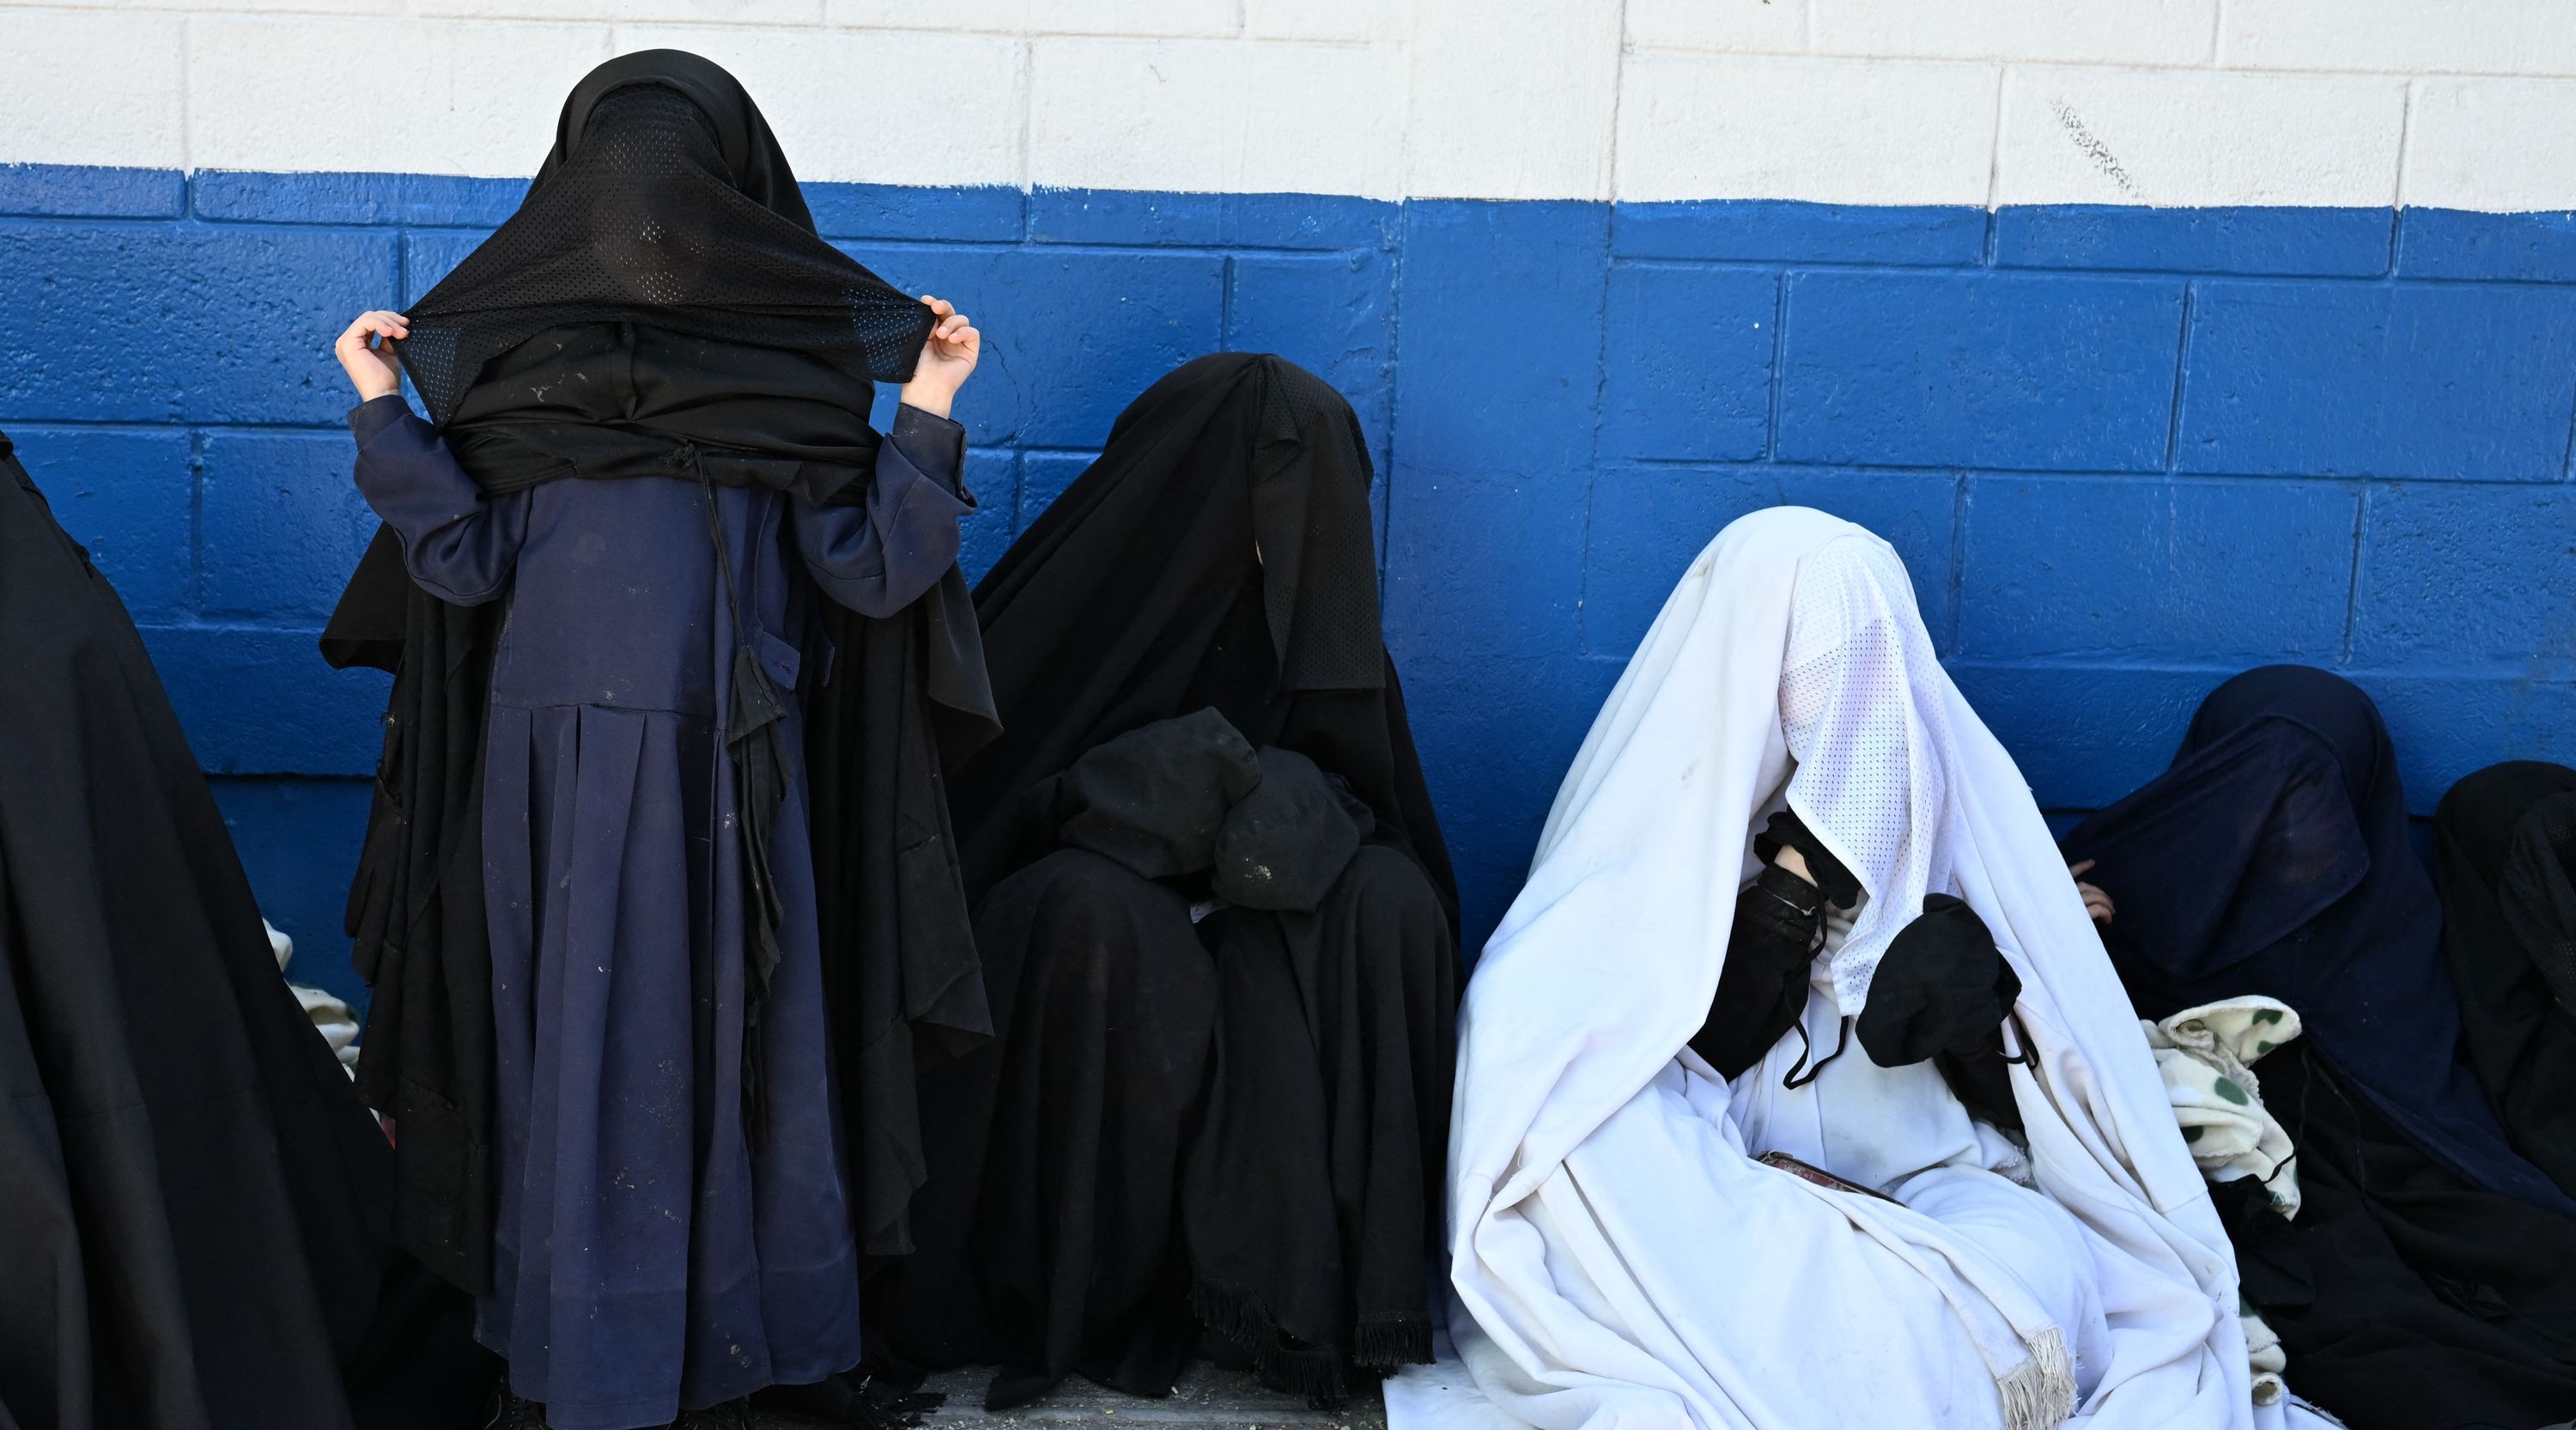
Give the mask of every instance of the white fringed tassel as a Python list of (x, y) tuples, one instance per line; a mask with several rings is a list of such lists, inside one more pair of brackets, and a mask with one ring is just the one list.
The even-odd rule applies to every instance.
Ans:
[(2031, 1356), (1997, 1384), (2003, 1401), (2005, 1430), (2054, 1430), (2071, 1416), (2075, 1407), (2075, 1374), (2062, 1332), (2052, 1327), (2027, 1341)]

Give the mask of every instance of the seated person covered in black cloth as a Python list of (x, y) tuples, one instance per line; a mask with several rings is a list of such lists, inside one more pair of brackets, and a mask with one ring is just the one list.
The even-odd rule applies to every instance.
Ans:
[(2444, 912), (2444, 940), (2461, 1005), (2466, 1053), (2514, 1149), (2576, 1197), (2576, 770), (2545, 762), (2515, 761), (2488, 767), (2457, 782), (2436, 813), (2433, 844), (2435, 873)]
[(1454, 883), (1380, 632), (1367, 458), (1356, 416), (1323, 381), (1275, 357), (1229, 354), (1193, 361), (1152, 386), (1117, 420), (1101, 458), (1017, 541), (975, 593), (1003, 735), (953, 773), (949, 785), (996, 1040), (921, 1079), (928, 1179), (915, 1203), (916, 1250), (871, 1281), (867, 1313), (905, 1358), (930, 1364), (997, 1363), (988, 1403), (1000, 1409), (1038, 1397), (1071, 1371), (1136, 1394), (1164, 1395), (1202, 1345), (1322, 1404), (1431, 1350), (1426, 1264), (1439, 1240), (1456, 998)]
[(2369, 697), (2337, 675), (2278, 665), (2231, 678), (2203, 702), (2169, 771), (2071, 831), (2062, 848), (2117, 907), (2104, 937), (2142, 1018), (2251, 994), (2278, 999), (2298, 1012), (2306, 1034), (2264, 1060), (2262, 1099), (2293, 1139), (2302, 1203), (2293, 1221), (2273, 1213), (2256, 1178), (2215, 1186), (2238, 1255), (2244, 1295), (2281, 1336), (2291, 1387), (2360, 1430), (2552, 1425), (2576, 1414), (2576, 1203), (2508, 1143), (2462, 1054), (2462, 1012), (2441, 955), (2442, 907), (2407, 837), (2407, 811), (2389, 735)]
[(273, 961), (271, 942), (220, 812), (128, 613), (0, 436), (0, 1426), (53, 1430), (350, 1430), (459, 1430), (476, 1423), (498, 1366), (470, 1343), (467, 1302), (395, 1249), (393, 1149)]

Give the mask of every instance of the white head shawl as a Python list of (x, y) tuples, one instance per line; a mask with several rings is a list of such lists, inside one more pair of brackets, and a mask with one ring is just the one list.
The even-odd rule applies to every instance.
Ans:
[[(1955, 891), (1984, 919), (2023, 985), (2017, 1012), (2033, 1061), (2012, 1071), (2037, 1189), (2072, 1214), (2088, 1244), (2113, 1347), (2076, 1424), (2245, 1426), (2251, 1414), (2232, 1255), (2116, 976), (2017, 769), (1936, 663), (1898, 557), (1864, 529), (1813, 510), (1781, 507), (1735, 521), (1702, 553), (1673, 593), (1592, 728), (1552, 808), (1527, 884), (1486, 949), (1464, 1000), (1451, 1156), (1452, 1281), (1494, 1375), (1476, 1372), (1496, 1406), (1527, 1422), (1567, 1427), (1670, 1423), (1677, 1403), (1702, 1423), (1773, 1424), (1691, 1357), (1610, 1331), (1586, 1307), (1611, 1307), (1658, 1325), (1692, 1316), (1655, 1298), (1768, 1300), (1779, 1276), (1799, 1274), (1796, 1248), (1755, 1248), (1738, 1284), (1678, 1290), (1651, 1265), (1687, 1231), (1562, 1194), (1566, 1161), (1672, 1065), (1713, 998), (1754, 829), (1778, 790), (1869, 890), (1869, 902), (1831, 967), (1841, 1011), (1858, 1013), (1880, 953), (1931, 892)], [(1584, 1268), (1609, 1281), (1572, 1295), (1552, 1272), (1568, 1241), (1599, 1249)], [(1617, 1170), (1651, 1188), (1706, 1172), (1679, 1158)]]

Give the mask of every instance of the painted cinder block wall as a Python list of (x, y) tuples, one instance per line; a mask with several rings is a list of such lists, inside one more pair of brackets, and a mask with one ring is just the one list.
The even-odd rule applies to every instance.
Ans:
[(1348, 393), (1376, 448), (1388, 627), (1479, 933), (1507, 902), (1565, 760), (1674, 578), (1726, 519), (1786, 499), (1850, 515), (1897, 544), (1950, 668), (2054, 811), (2097, 807), (2161, 767), (2199, 695), (2243, 665), (2292, 658), (2346, 670), (2389, 711), (2419, 811), (2461, 772), (2508, 755), (2576, 755), (2576, 19), (2553, 0), (1559, 0), (312, 0), (299, 4), (40, 7), (0, 4), (0, 423), (141, 621), (273, 918), (300, 939), (299, 976), (357, 994), (336, 921), (368, 790), (382, 682), (322, 668), (311, 639), (373, 522), (347, 485), (346, 391), (326, 347), (351, 312), (419, 294), (512, 209), (571, 81), (600, 57), (660, 43), (702, 50), (746, 77), (796, 160), (827, 233), (895, 281), (967, 303), (994, 343), (960, 410), (974, 438), (969, 564), (978, 571), (1081, 469), (1125, 399), (1174, 363), (1216, 347), (1277, 349)]

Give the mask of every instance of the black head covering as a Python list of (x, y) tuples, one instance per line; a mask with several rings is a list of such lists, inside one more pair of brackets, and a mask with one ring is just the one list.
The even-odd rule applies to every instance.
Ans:
[(2086, 820), (2063, 841), (2069, 861), (2097, 860), (2087, 878), (2113, 896), (2121, 910), (2105, 939), (2142, 1016), (2160, 1018), (2187, 1006), (2248, 994), (2272, 996), (2297, 1009), (2314, 1049), (2406, 1135), (2475, 1184), (2576, 1216), (2576, 1205), (2509, 1147), (2459, 1055), (2459, 1008), (2438, 952), (2442, 915), (2430, 879), (2408, 841), (2406, 806), (2390, 738), (2373, 703), (2347, 680), (2311, 667), (2272, 665), (2231, 678), (2202, 702), (2171, 769), (2135, 793)]
[[(462, 468), (489, 494), (559, 479), (693, 478), (714, 484), (770, 486), (818, 503), (859, 500), (880, 439), (867, 425), (872, 381), (907, 377), (934, 318), (820, 239), (777, 143), (741, 85), (709, 60), (652, 50), (600, 65), (567, 100), (554, 148), (519, 211), (414, 307), (400, 357)], [(989, 1029), (940, 768), (990, 737), (995, 724), (970, 597), (956, 569), (897, 616), (874, 620), (818, 599), (815, 625), (837, 655), (832, 678), (804, 692), (804, 755), (821, 940), (861, 1251), (880, 1256), (910, 1249), (909, 1203), (924, 1174), (913, 1075), (917, 1034), (930, 1051), (970, 1042)], [(480, 843), (483, 725), (501, 606), (452, 607), (411, 583), (391, 533), (379, 531), (321, 637), (326, 660), (394, 670), (375, 805), (346, 915), (357, 964), (372, 986), (363, 1089), (401, 1124), (398, 1217), (403, 1244), (441, 1276), (477, 1292), (490, 1282), (493, 1068)], [(748, 1016), (756, 1016), (779, 909), (767, 893), (768, 829), (784, 797), (784, 702), (739, 634), (727, 735), (747, 814), (737, 825), (752, 882)], [(757, 1038), (745, 1036), (747, 1086), (757, 1136)]]
[(2445, 943), (2463, 1014), (2463, 1041), (2480, 1081), (2516, 1149), (2567, 1190), (2576, 1191), (2576, 770), (2543, 762), (2510, 762), (2466, 776), (2445, 796), (2435, 818), (2434, 865), (2445, 913)]
[(1159, 721), (1213, 706), (1253, 745), (1293, 749), (1344, 780), (1373, 813), (1380, 836), (1405, 847), (1455, 910), (1455, 884), (1380, 630), (1365, 441), (1350, 405), (1320, 379), (1273, 355), (1219, 354), (1187, 363), (1148, 389), (1117, 418), (1101, 457), (1023, 535), (975, 590), (1003, 734), (952, 776), (951, 790), (970, 892), (980, 892), (1047, 848), (1026, 794), (1102, 742)]
[(594, 69), (568, 96), (553, 145), (519, 211), (410, 309), (410, 335), (397, 349), (434, 422), (446, 424), (488, 361), (546, 329), (623, 320), (674, 333), (814, 354), (858, 384), (907, 378), (935, 319), (927, 307), (897, 291), (820, 238), (787, 161), (754, 102), (729, 72), (700, 57), (671, 49), (621, 56)]

